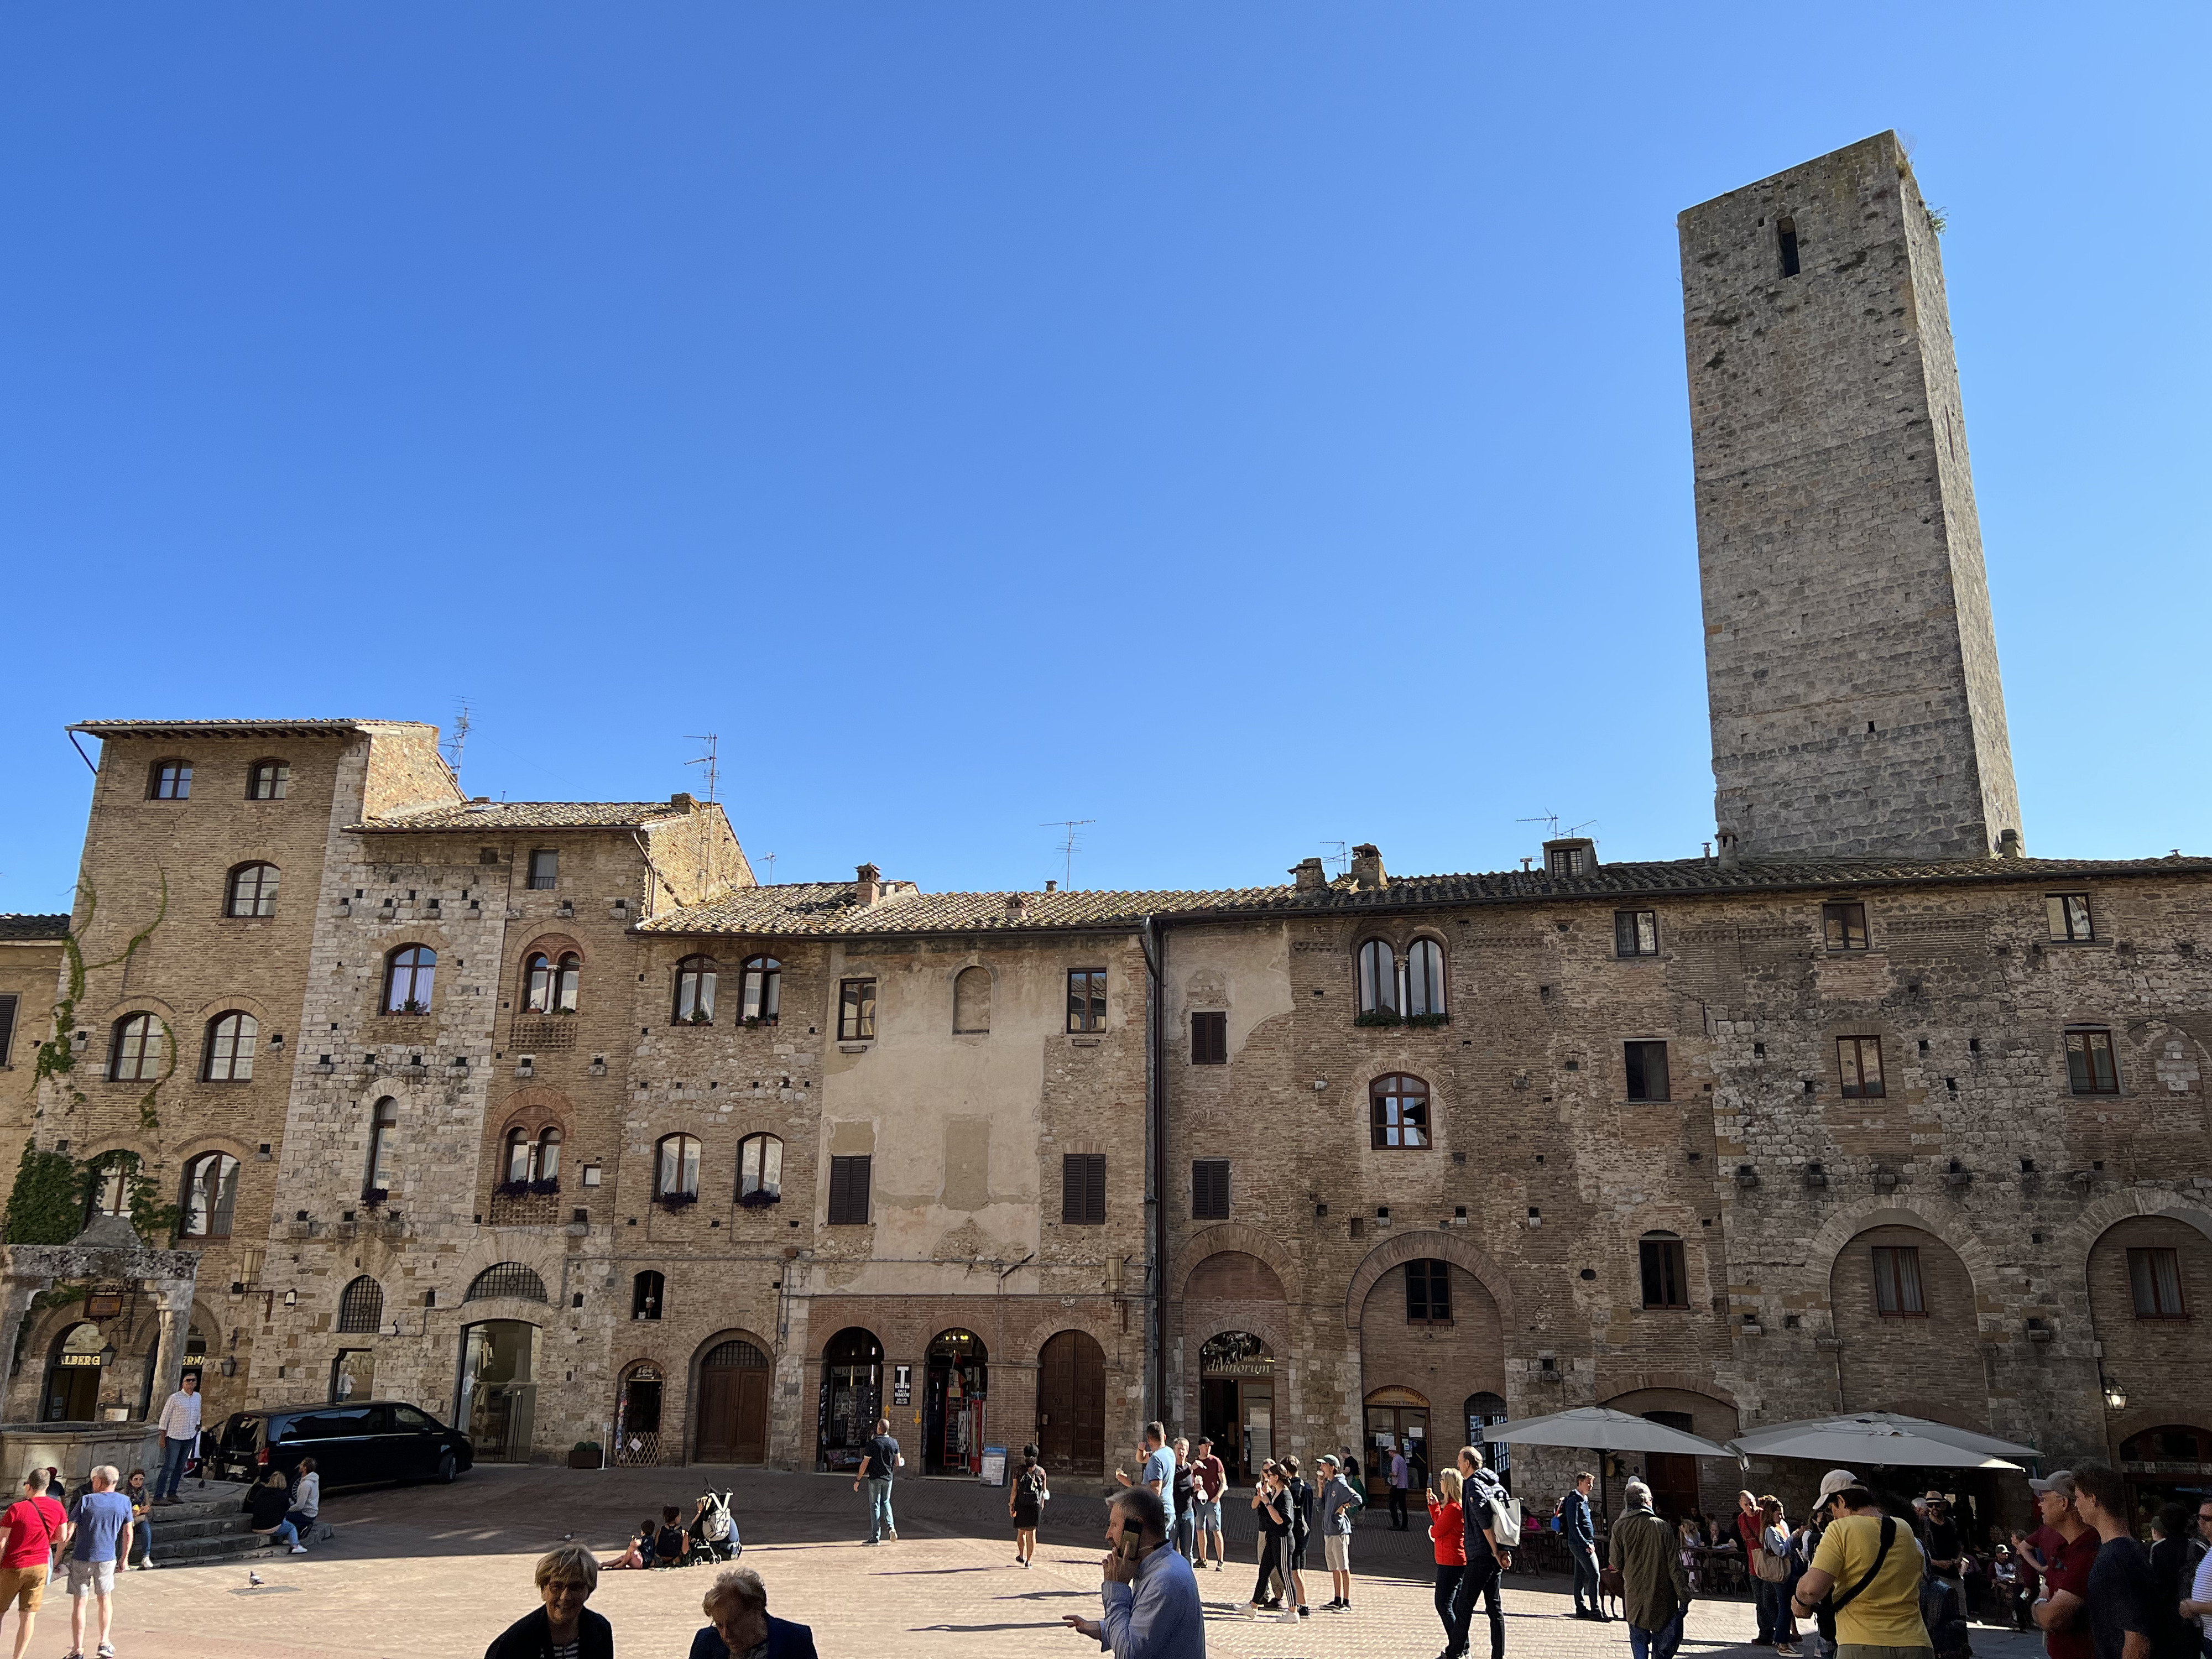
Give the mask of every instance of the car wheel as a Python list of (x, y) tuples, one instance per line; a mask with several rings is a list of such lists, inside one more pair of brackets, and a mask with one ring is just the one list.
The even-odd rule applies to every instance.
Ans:
[(458, 1463), (455, 1455), (448, 1451), (441, 1455), (437, 1468), (435, 1478), (440, 1484), (451, 1484), (455, 1480), (458, 1472)]

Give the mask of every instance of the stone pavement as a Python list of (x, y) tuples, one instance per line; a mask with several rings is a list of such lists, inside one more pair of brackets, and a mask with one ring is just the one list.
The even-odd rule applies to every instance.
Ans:
[[(305, 1557), (272, 1553), (251, 1564), (266, 1583), (250, 1587), (246, 1563), (130, 1573), (118, 1582), (113, 1640), (121, 1659), (297, 1659), (300, 1655), (475, 1659), (500, 1630), (535, 1604), (531, 1576), (536, 1557), (569, 1532), (608, 1556), (662, 1503), (689, 1508), (709, 1474), (737, 1490), (732, 1504), (746, 1541), (744, 1560), (768, 1582), (772, 1611), (811, 1626), (823, 1659), (843, 1656), (1088, 1656), (1097, 1649), (1060, 1624), (1065, 1613), (1096, 1617), (1105, 1504), (1097, 1492), (1060, 1491), (1049, 1508), (1034, 1569), (1015, 1569), (1004, 1493), (962, 1482), (906, 1480), (894, 1490), (902, 1538), (878, 1549), (862, 1546), (866, 1516), (847, 1477), (731, 1469), (571, 1471), (541, 1468), (481, 1467), (452, 1487), (386, 1488), (332, 1495), (323, 1508), (337, 1537)], [(1370, 1515), (1354, 1542), (1355, 1613), (1316, 1615), (1298, 1626), (1233, 1618), (1256, 1572), (1249, 1516), (1232, 1516), (1231, 1565), (1200, 1578), (1209, 1611), (1208, 1653), (1246, 1659), (1299, 1659), (1303, 1656), (1425, 1659), (1442, 1647), (1422, 1528), (1395, 1534)], [(682, 1659), (697, 1627), (712, 1568), (604, 1574), (591, 1605), (612, 1621), (619, 1655)], [(1509, 1653), (1513, 1656), (1627, 1656), (1625, 1628), (1573, 1621), (1564, 1580), (1508, 1580)], [(1754, 1627), (1749, 1603), (1698, 1603), (1682, 1652), (1693, 1659), (1757, 1653), (1739, 1639)], [(68, 1601), (52, 1587), (32, 1646), (33, 1659), (58, 1659), (68, 1650)], [(1976, 1627), (1973, 1644), (1984, 1659), (2033, 1659), (2040, 1642)], [(1320, 1571), (1309, 1576), (1309, 1595), (1325, 1601), (1328, 1580)]]

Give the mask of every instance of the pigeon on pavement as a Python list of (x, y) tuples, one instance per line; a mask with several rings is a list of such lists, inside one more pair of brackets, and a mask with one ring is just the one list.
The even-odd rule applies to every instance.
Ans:
[(249, 1586), (258, 1587), (262, 1585), (264, 1582), (258, 1573), (252, 1570), (249, 1569)]

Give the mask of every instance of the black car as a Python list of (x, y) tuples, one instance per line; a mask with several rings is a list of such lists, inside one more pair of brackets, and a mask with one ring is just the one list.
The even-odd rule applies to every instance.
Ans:
[(412, 1404), (392, 1401), (347, 1401), (236, 1413), (226, 1420), (210, 1459), (220, 1479), (253, 1480), (272, 1466), (292, 1477), (301, 1457), (313, 1455), (325, 1488), (380, 1482), (434, 1480), (448, 1483), (473, 1465), (473, 1449), (466, 1435), (443, 1425)]

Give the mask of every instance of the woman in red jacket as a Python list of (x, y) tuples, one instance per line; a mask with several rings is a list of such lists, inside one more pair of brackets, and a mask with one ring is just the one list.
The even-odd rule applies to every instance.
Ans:
[(1453, 1638), (1452, 1608), (1455, 1594), (1466, 1569), (1464, 1528), (1461, 1504), (1462, 1477), (1456, 1468), (1446, 1468), (1437, 1474), (1435, 1487), (1426, 1493), (1436, 1565), (1435, 1607), (1445, 1626), (1448, 1649)]

